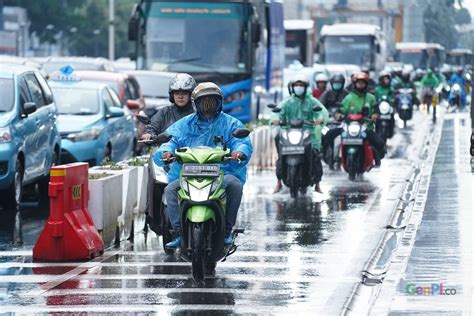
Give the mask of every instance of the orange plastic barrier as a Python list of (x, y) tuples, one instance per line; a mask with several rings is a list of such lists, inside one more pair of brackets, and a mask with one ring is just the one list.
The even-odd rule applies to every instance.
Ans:
[(51, 168), (50, 173), (49, 193), (50, 201), (50, 214), (44, 229), (43, 230), (33, 249), (33, 259), (37, 260), (56, 261), (87, 260), (102, 254), (104, 250), (104, 244), (102, 239), (94, 225), (91, 217), (87, 209), (89, 197), (88, 180), (88, 163), (74, 163), (72, 164), (62, 165)]

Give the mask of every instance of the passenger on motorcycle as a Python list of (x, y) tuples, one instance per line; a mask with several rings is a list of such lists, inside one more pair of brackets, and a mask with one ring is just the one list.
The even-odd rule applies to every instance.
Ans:
[[(466, 91), (465, 90), (466, 80), (464, 76), (464, 69), (461, 67), (459, 67), (456, 73), (452, 75), (451, 79), (449, 80), (448, 84), (452, 87), (457, 83), (460, 87), (460, 96), (461, 106), (463, 109), (466, 105), (467, 101)], [(455, 97), (453, 93), (453, 87), (452, 89), (451, 87), (451, 92), (448, 99), (450, 105)]]
[(339, 109), (341, 105), (342, 99), (349, 94), (349, 91), (344, 88), (345, 82), (345, 77), (341, 74), (336, 74), (331, 77), (330, 82), (331, 90), (326, 91), (320, 98), (320, 102), (325, 106), (328, 111), (331, 111), (331, 109), (335, 108)]
[[(376, 104), (375, 96), (367, 92), (368, 82), (368, 78), (367, 74), (361, 72), (354, 75), (353, 80), (355, 90), (353, 91), (343, 99), (342, 104), (341, 113), (338, 114), (338, 119), (343, 115), (354, 113), (364, 114), (370, 121), (367, 125), (367, 138), (369, 143), (373, 149), (374, 153), (374, 159), (377, 166), (380, 166), (380, 160), (385, 156), (385, 146), (381, 137), (374, 132), (374, 123), (377, 119), (377, 115), (375, 112), (375, 102)], [(327, 144), (334, 145), (334, 139), (342, 133), (342, 128), (336, 128), (328, 132), (325, 137), (327, 137)]]
[[(169, 160), (178, 148), (204, 146), (214, 147), (214, 136), (223, 136), (225, 141), (228, 141), (227, 146), (230, 150), (233, 161), (222, 165), (227, 202), (226, 217), (226, 227), (224, 243), (227, 245), (232, 244), (232, 229), (236, 221), (238, 210), (241, 202), (243, 186), (246, 180), (246, 165), (252, 155), (253, 149), (249, 138), (232, 138), (232, 133), (235, 129), (245, 127), (239, 120), (223, 112), (223, 97), (221, 89), (215, 83), (207, 82), (197, 85), (192, 94), (191, 99), (196, 109), (196, 113), (187, 116), (173, 124), (166, 130), (173, 138), (159, 148), (153, 158), (156, 164), (163, 165), (162, 159)], [(168, 175), (170, 183), (165, 190), (168, 214), (175, 235), (173, 240), (165, 246), (168, 248), (179, 248), (181, 244), (180, 208), (178, 204), (179, 176), (181, 165), (175, 162)]]
[[(279, 118), (271, 123), (278, 125), (282, 121), (290, 122), (293, 119), (301, 119), (305, 121), (313, 121), (317, 125), (310, 128), (313, 152), (312, 163), (312, 179), (315, 186), (315, 191), (321, 193), (320, 182), (322, 178), (323, 172), (322, 166), (319, 153), (321, 145), (321, 128), (328, 122), (329, 116), (327, 110), (319, 101), (310, 95), (307, 91), (309, 87), (309, 82), (304, 78), (298, 78), (292, 82), (292, 94), (286, 99), (281, 102), (279, 106), (281, 110), (279, 114)], [(280, 154), (276, 163), (277, 184), (274, 190), (274, 194), (282, 189), (283, 169)], [(313, 109), (316, 106), (320, 106), (323, 110), (315, 113)], [(275, 139), (277, 146), (279, 143), (278, 134)]]
[[(191, 102), (191, 94), (197, 84), (191, 75), (184, 73), (177, 73), (171, 80), (169, 84), (169, 98), (170, 104), (159, 108), (155, 114), (151, 119), (151, 123), (145, 128), (145, 132), (142, 136), (142, 140), (147, 141), (154, 139), (158, 135), (166, 130), (167, 128), (180, 119), (194, 112), (194, 109)], [(149, 164), (148, 168), (149, 178), (147, 190), (148, 190), (146, 210), (147, 216), (147, 223), (154, 232), (155, 230), (155, 222), (159, 219), (155, 218), (152, 218), (158, 215), (153, 213), (154, 176), (152, 164)], [(155, 197), (155, 201), (161, 201), (161, 196)]]
[(322, 95), (327, 89), (328, 78), (326, 74), (322, 73), (320, 73), (315, 76), (315, 89), (313, 89), (312, 93), (315, 98), (319, 99)]
[(375, 88), (375, 95), (377, 102), (381, 101), (384, 96), (387, 98), (386, 101), (393, 105), (394, 99), (394, 89), (391, 85), (391, 76), (388, 72), (382, 71), (379, 75), (379, 83)]

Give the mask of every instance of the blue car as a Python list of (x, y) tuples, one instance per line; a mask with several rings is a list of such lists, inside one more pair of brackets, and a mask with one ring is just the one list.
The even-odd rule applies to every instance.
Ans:
[(58, 127), (61, 137), (61, 163), (80, 162), (87, 162), (92, 166), (101, 164), (107, 161), (121, 161), (131, 156), (136, 143), (136, 130), (131, 113), (126, 106), (121, 104), (116, 93), (104, 83), (82, 81), (72, 73), (65, 76), (51, 77), (49, 83), (53, 91), (59, 113), (58, 120)]
[(50, 167), (59, 162), (60, 148), (61, 141), (56, 122), (57, 118), (57, 111), (52, 92), (44, 78), (38, 70), (29, 67), (18, 65), (3, 64), (0, 68), (0, 196), (0, 202), (4, 208), (11, 209), (17, 207), (21, 200), (23, 187), (28, 184), (40, 182), (40, 190), (44, 192), (47, 187)]

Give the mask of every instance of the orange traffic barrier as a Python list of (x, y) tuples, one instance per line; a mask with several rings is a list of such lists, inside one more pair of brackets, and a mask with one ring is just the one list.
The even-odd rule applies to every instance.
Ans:
[(91, 217), (87, 209), (89, 197), (88, 180), (88, 163), (74, 163), (70, 164), (57, 166), (51, 168), (50, 173), (49, 194), (50, 200), (50, 215), (42, 232), (33, 249), (33, 259), (37, 260), (56, 261), (87, 260), (102, 254), (104, 250), (104, 244), (102, 239), (94, 225)]

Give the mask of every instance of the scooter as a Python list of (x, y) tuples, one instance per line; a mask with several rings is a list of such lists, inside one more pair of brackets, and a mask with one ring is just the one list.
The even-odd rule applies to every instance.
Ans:
[(402, 88), (398, 90), (397, 99), (398, 111), (399, 119), (403, 120), (404, 126), (405, 128), (407, 125), (407, 121), (412, 119), (413, 115), (413, 99), (412, 92), (413, 94), (413, 89), (409, 88)]
[[(304, 128), (304, 125), (314, 125), (313, 122), (306, 121), (299, 119), (294, 119), (289, 122), (280, 122), (279, 139), (279, 151), (281, 156), (284, 174), (283, 183), (290, 188), (290, 196), (297, 199), (300, 190), (305, 195), (307, 188), (311, 183), (312, 150), (311, 143), (311, 134), (307, 128)], [(272, 109), (274, 113), (278, 113), (282, 110), (276, 107)], [(321, 111), (322, 109), (317, 105), (312, 111)]]
[[(148, 167), (149, 181), (153, 181), (153, 184), (147, 186), (148, 193), (152, 198), (148, 200), (148, 211), (146, 217), (146, 221), (149, 228), (159, 236), (162, 236), (162, 242), (163, 248), (166, 254), (173, 254), (175, 251), (164, 246), (172, 240), (172, 227), (166, 212), (167, 205), (164, 193), (164, 189), (168, 184), (167, 167), (162, 167), (156, 164), (152, 158), (154, 153), (160, 144), (155, 138), (149, 141), (138, 141), (151, 148), (156, 147), (151, 153), (148, 159)], [(137, 115), (137, 118), (142, 124), (149, 125), (151, 121), (147, 116), (141, 115)]]
[(376, 132), (383, 140), (385, 145), (387, 140), (393, 137), (394, 133), (394, 125), (395, 127), (394, 118), (394, 112), (393, 108), (387, 100), (385, 95), (377, 105), (377, 112), (380, 114), (376, 122)]
[(341, 161), (343, 168), (349, 175), (349, 180), (354, 181), (358, 175), (362, 175), (364, 172), (368, 172), (375, 164), (373, 152), (368, 142), (366, 131), (367, 129), (366, 120), (363, 114), (349, 114), (346, 118), (343, 127), (343, 131), (341, 135), (342, 140), (341, 145)]
[[(212, 275), (219, 260), (223, 260), (236, 251), (237, 247), (234, 242), (229, 246), (224, 246), (226, 199), (226, 195), (223, 187), (224, 173), (220, 164), (231, 161), (230, 151), (227, 147), (228, 142), (233, 138), (246, 138), (250, 133), (249, 129), (235, 129), (232, 137), (225, 142), (222, 136), (214, 136), (215, 147), (198, 147), (194, 148), (186, 147), (179, 148), (174, 152), (174, 157), (164, 162), (176, 161), (182, 165), (180, 173), (180, 187), (178, 193), (181, 216), (181, 230), (182, 234), (181, 255), (185, 260), (192, 262), (192, 274), (195, 282), (201, 282), (206, 275)], [(158, 140), (162, 143), (173, 140), (171, 135), (163, 133), (158, 136)], [(244, 229), (234, 229), (232, 233), (234, 241), (239, 233), (243, 233)]]
[(450, 107), (451, 107), (455, 109), (460, 109), (462, 106), (461, 93), (462, 95), (462, 88), (460, 84), (458, 83), (454, 83), (451, 87), (450, 92), (449, 99), (448, 97)]

